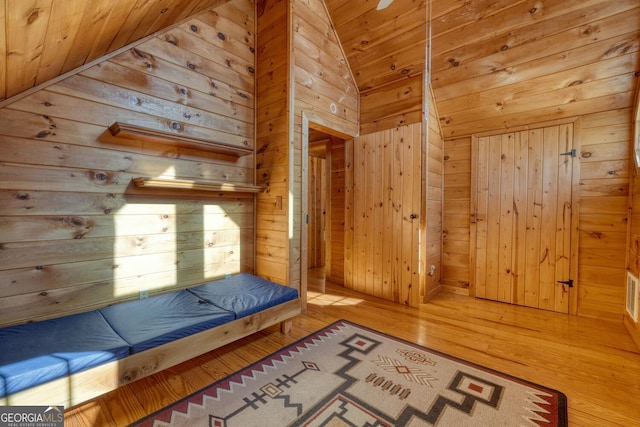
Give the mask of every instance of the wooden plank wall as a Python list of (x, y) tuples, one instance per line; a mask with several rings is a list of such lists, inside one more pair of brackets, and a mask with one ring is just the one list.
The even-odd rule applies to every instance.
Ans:
[[(631, 138), (631, 110), (627, 108), (582, 116), (581, 129), (576, 132), (580, 165), (579, 194), (574, 195), (574, 203), (579, 203), (580, 209), (579, 226), (579, 270), (577, 275), (578, 315), (620, 321), (624, 308), (625, 258), (627, 227), (627, 209), (629, 190), (629, 150)], [(446, 139), (444, 151), (444, 218), (443, 284), (451, 290), (463, 293), (467, 291), (469, 279), (468, 258), (471, 153), (471, 138)]]
[(289, 269), (289, 211), (289, 187), (290, 177), (289, 164), (291, 157), (289, 146), (289, 64), (289, 10), (287, 2), (272, 0), (257, 1), (257, 68), (256, 85), (257, 109), (256, 154), (257, 184), (265, 187), (265, 191), (259, 194), (257, 198), (256, 229), (256, 273), (280, 284), (290, 284)]
[[(632, 193), (630, 200), (630, 220), (628, 248), (627, 252), (628, 264), (628, 269), (636, 278), (640, 277), (640, 179), (638, 172), (639, 170), (633, 161), (631, 167)], [(624, 319), (626, 327), (632, 336), (637, 347), (640, 349), (640, 321), (635, 322), (625, 309), (625, 315)], [(635, 305), (640, 308), (640, 291)], [(627, 298), (631, 297), (627, 294)], [(625, 305), (627, 300), (625, 298)]]
[[(422, 302), (419, 273), (419, 237), (423, 204), (421, 178), (422, 123), (361, 136), (355, 139), (347, 152), (347, 209), (345, 247), (345, 286), (352, 289), (399, 303), (416, 307)], [(419, 216), (415, 219), (410, 218), (414, 214)]]
[(302, 131), (303, 113), (315, 126), (340, 135), (356, 135), (358, 130), (358, 95), (349, 69), (323, 3), (310, 0), (294, 0), (290, 2), (264, 0), (257, 3), (258, 16), (257, 137), (257, 183), (268, 188), (258, 199), (256, 268), (259, 273), (279, 282), (304, 290), (301, 267), (302, 257), (307, 256), (302, 244), (303, 163)]
[(471, 137), (445, 140), (444, 151), (443, 220), (443, 239), (442, 272), (441, 283), (446, 291), (468, 294), (470, 275), (469, 267), (470, 255), (470, 237), (471, 157)]
[(196, 17), (112, 58), (0, 108), (0, 231), (0, 325), (47, 318), (107, 305), (118, 301), (138, 298), (140, 289), (153, 294), (194, 284), (229, 273), (253, 270), (254, 201), (252, 196), (139, 189), (132, 186), (131, 179), (138, 176), (171, 176), (188, 179), (209, 179), (243, 183), (254, 182), (254, 155), (245, 156), (236, 161), (224, 156), (166, 145), (113, 139), (107, 129), (115, 120), (198, 138), (216, 139), (231, 144), (254, 146), (254, 9), (251, 0), (235, 0)]
[(580, 166), (580, 212), (579, 231), (578, 313), (582, 315), (620, 321), (624, 312), (626, 269), (624, 253), (626, 249), (628, 214), (628, 201), (630, 185), (630, 172), (631, 118), (632, 112), (630, 108), (583, 116), (582, 129), (580, 133), (581, 144), (579, 152)]
[(314, 0), (292, 0), (293, 56), (293, 77), (294, 105), (292, 110), (294, 126), (292, 137), (293, 156), (291, 182), (292, 202), (291, 213), (294, 217), (290, 251), (290, 260), (291, 282), (301, 281), (302, 276), (300, 259), (306, 249), (302, 247), (301, 219), (304, 214), (302, 200), (302, 179), (307, 158), (303, 160), (302, 133), (303, 113), (312, 126), (332, 135), (348, 137), (357, 135), (359, 123), (359, 101), (357, 89), (324, 3)]
[[(363, 135), (388, 129), (422, 122), (423, 112), (423, 75), (419, 74), (381, 87), (361, 92), (361, 120), (360, 133)], [(422, 53), (424, 57), (424, 46), (422, 46)]]
[[(443, 178), (444, 174), (443, 159), (443, 149), (444, 143), (438, 117), (437, 108), (431, 91), (429, 91), (428, 128), (428, 136), (426, 149), (424, 153), (427, 159), (426, 176), (427, 183), (426, 192), (426, 225), (421, 227), (426, 234), (424, 240), (426, 247), (425, 252), (426, 256), (423, 268), (425, 283), (422, 297), (425, 301), (438, 293), (441, 287), (442, 269), (443, 221)], [(435, 268), (433, 275), (429, 274), (432, 264)]]
[(326, 268), (326, 278), (336, 284), (344, 284), (345, 231), (345, 187), (346, 183), (345, 178), (345, 149), (346, 145), (344, 141), (333, 138), (327, 158), (330, 162), (330, 179), (329, 209), (330, 217), (328, 226), (329, 256), (329, 262)]

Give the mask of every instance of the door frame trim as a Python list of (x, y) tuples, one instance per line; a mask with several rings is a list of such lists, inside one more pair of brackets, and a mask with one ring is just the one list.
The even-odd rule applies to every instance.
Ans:
[[(556, 120), (484, 132), (471, 135), (471, 152), (470, 219), (469, 252), (469, 295), (475, 298), (476, 294), (475, 284), (476, 280), (476, 257), (477, 235), (476, 217), (477, 193), (477, 172), (478, 142), (479, 138), (548, 127), (569, 124), (573, 124), (573, 148), (579, 153), (581, 149), (581, 137), (582, 121), (580, 117)], [(569, 314), (577, 315), (578, 309), (579, 277), (578, 261), (579, 239), (579, 227), (580, 177), (580, 163), (578, 156), (572, 165), (571, 223), (570, 276), (574, 281), (574, 286), (569, 293)]]

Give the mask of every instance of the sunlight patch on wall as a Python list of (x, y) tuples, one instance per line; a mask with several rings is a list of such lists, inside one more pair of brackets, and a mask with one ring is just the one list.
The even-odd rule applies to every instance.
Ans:
[[(161, 289), (174, 287), (177, 282), (178, 253), (177, 248), (177, 206), (158, 197), (135, 196), (135, 202), (126, 203), (114, 216), (114, 244), (112, 268), (113, 272), (114, 297), (139, 297), (141, 291), (153, 292)], [(175, 169), (171, 167), (164, 172), (163, 177), (175, 177)]]
[(177, 261), (176, 238), (176, 206), (172, 204), (127, 204), (114, 216), (115, 234), (113, 267), (114, 296), (118, 297), (138, 295), (143, 290), (152, 291), (176, 285), (177, 278), (176, 265)]
[(228, 274), (235, 274), (241, 272), (241, 256), (238, 244), (240, 240), (240, 227), (234, 220), (230, 214), (226, 212), (221, 206), (215, 205), (205, 205), (203, 212), (203, 239), (205, 243), (205, 247), (203, 257), (203, 271), (204, 279), (215, 279)]

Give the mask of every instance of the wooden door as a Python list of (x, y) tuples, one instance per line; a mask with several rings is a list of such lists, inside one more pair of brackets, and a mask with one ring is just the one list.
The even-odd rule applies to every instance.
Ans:
[(536, 129), (476, 138), (473, 145), (472, 202), (472, 252), (473, 282), (476, 297), (561, 312), (568, 312), (570, 284), (559, 283), (571, 280), (571, 252), (573, 137), (572, 123)]
[(421, 181), (422, 171), (421, 158), (422, 142), (421, 123), (384, 131), (359, 137), (348, 144), (347, 157), (345, 239), (345, 287), (417, 308), (422, 301), (419, 278), (419, 260), (420, 222), (423, 190)]

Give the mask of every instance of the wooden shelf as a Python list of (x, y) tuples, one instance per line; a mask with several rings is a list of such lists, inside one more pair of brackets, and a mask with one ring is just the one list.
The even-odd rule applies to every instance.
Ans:
[(188, 137), (157, 130), (119, 122), (115, 122), (109, 128), (112, 135), (116, 137), (124, 138), (139, 141), (148, 141), (160, 143), (164, 143), (191, 148), (196, 148), (204, 151), (213, 152), (238, 157), (253, 154), (254, 150), (252, 148), (236, 146), (231, 144)]
[(185, 189), (211, 191), (233, 192), (258, 193), (262, 191), (262, 187), (249, 184), (241, 184), (201, 180), (185, 180), (170, 178), (160, 178), (138, 177), (133, 179), (134, 184), (138, 187), (167, 188), (176, 189)]

